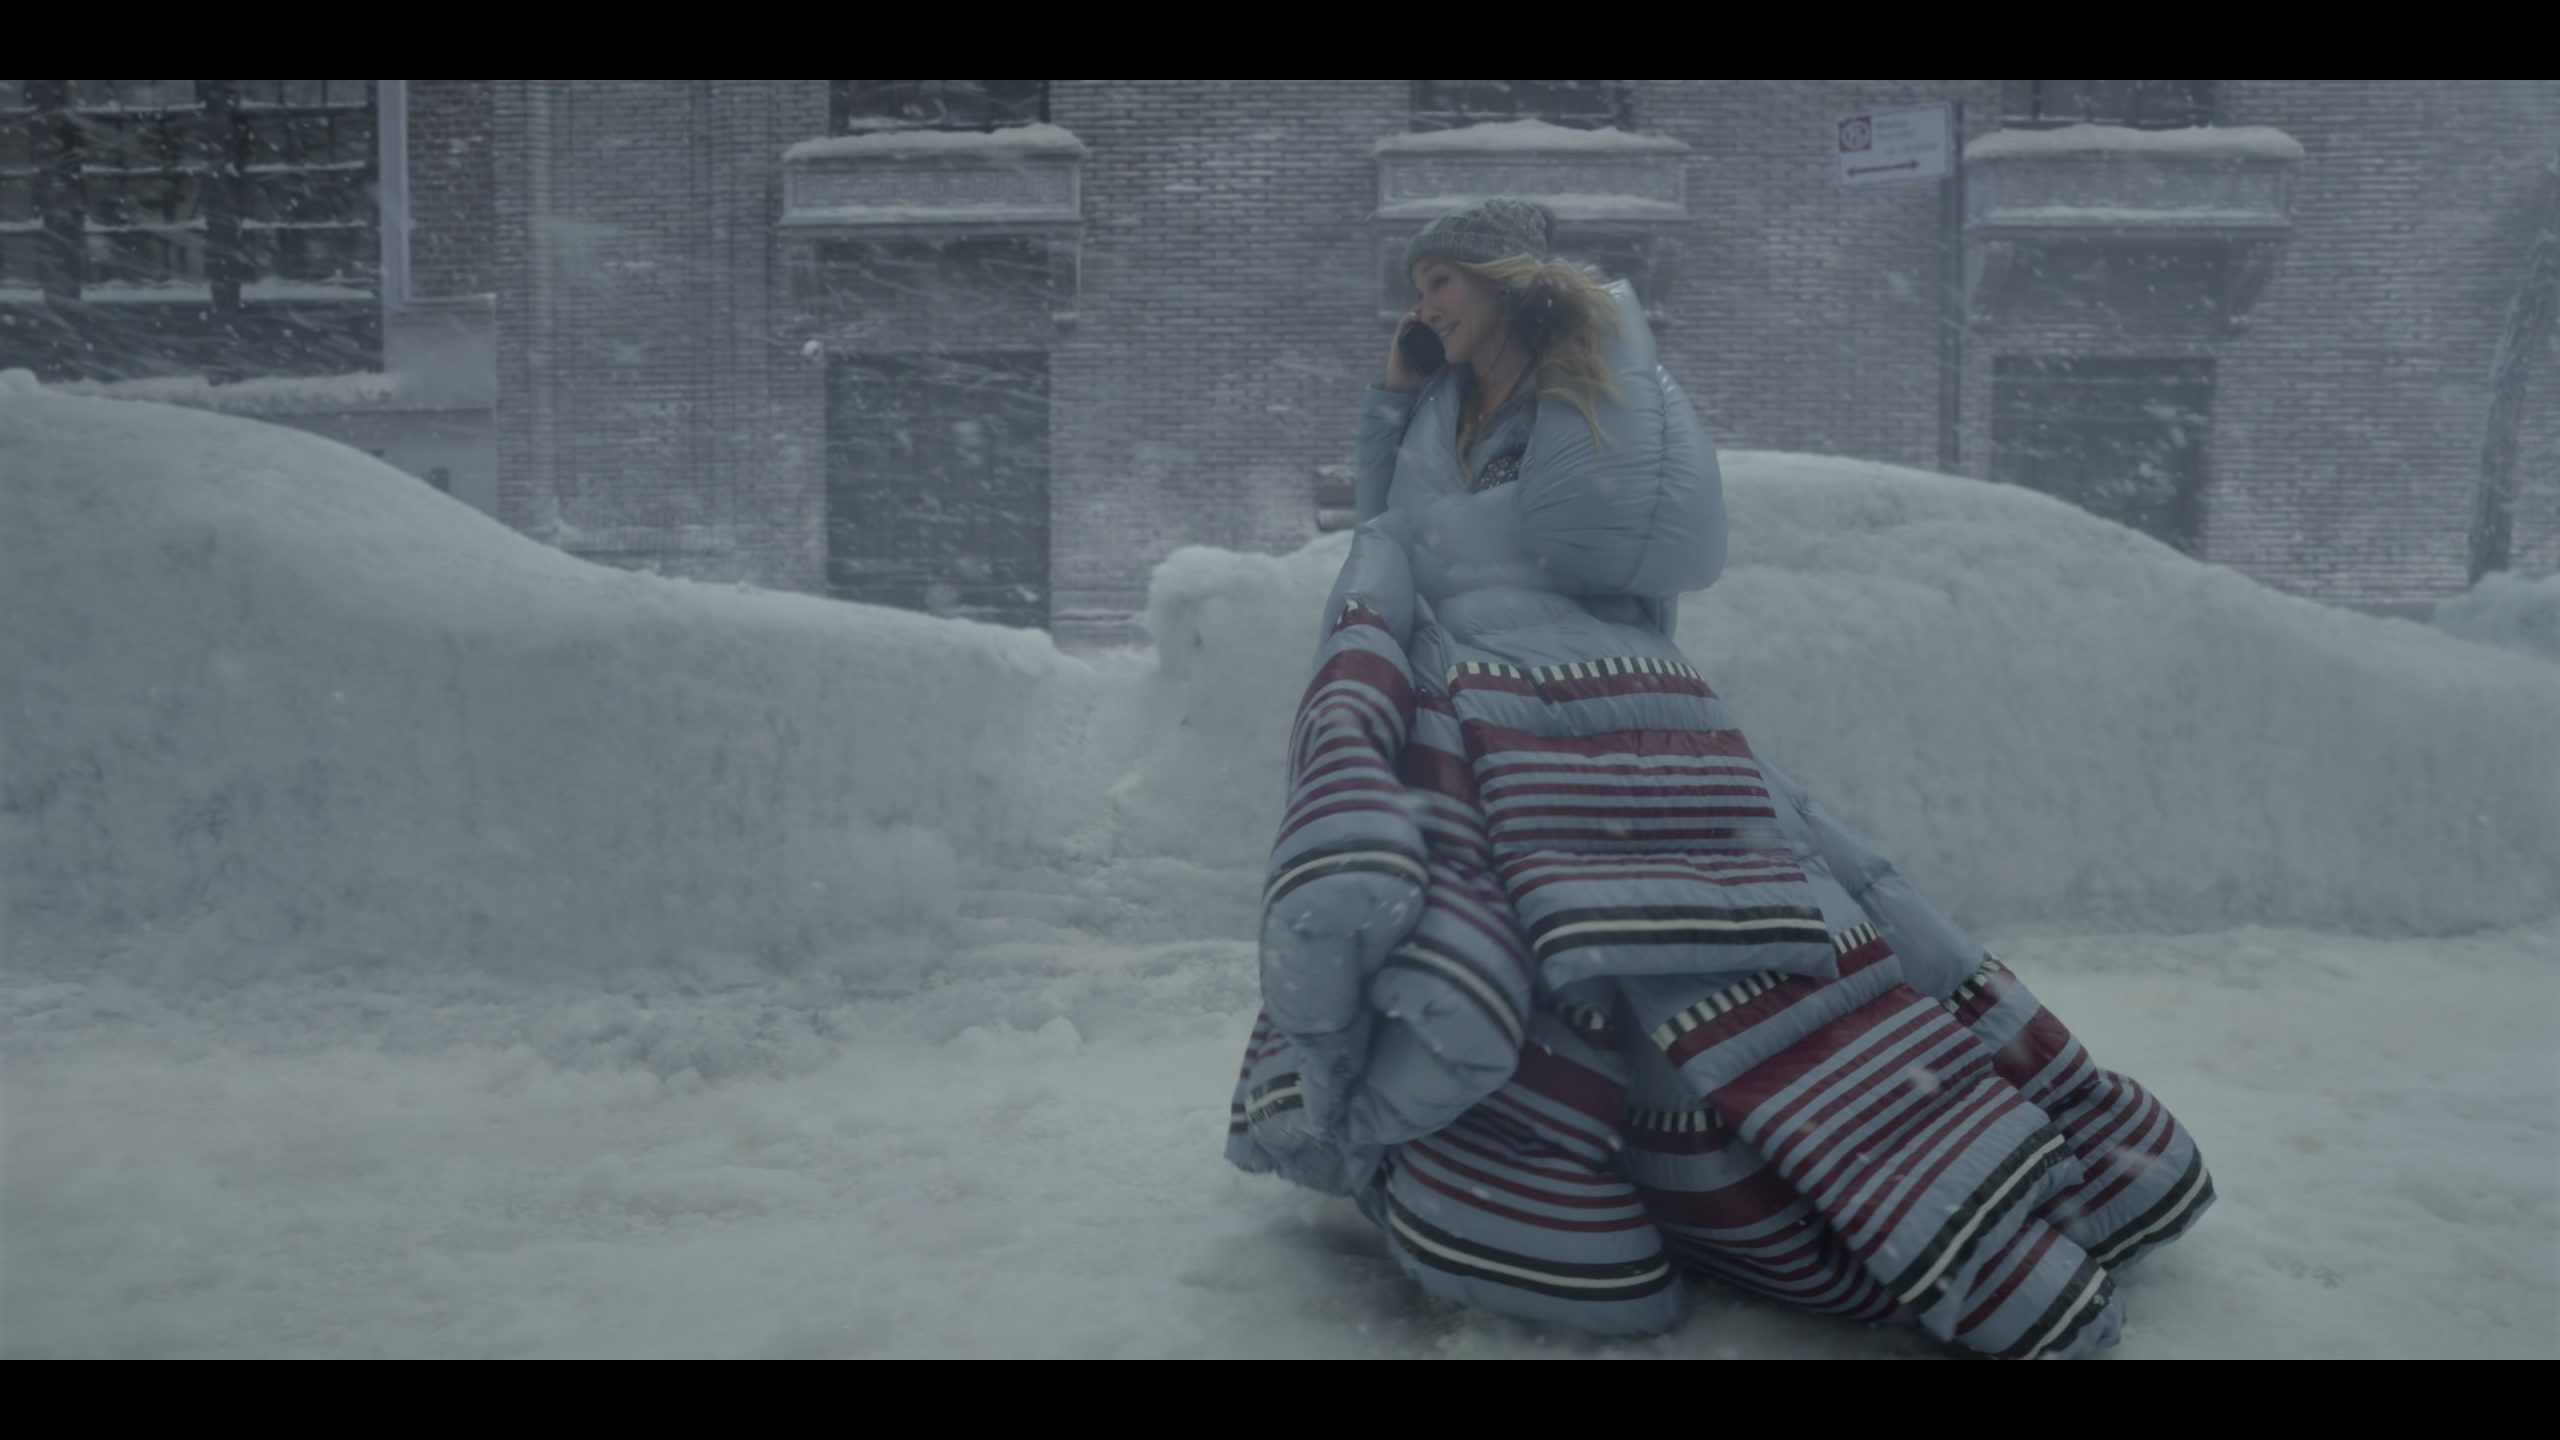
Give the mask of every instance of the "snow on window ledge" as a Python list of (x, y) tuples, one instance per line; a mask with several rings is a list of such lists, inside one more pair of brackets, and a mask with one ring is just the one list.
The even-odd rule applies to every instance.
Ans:
[(814, 236), (1072, 229), (1081, 223), (1082, 142), (1059, 126), (1040, 124), (983, 132), (877, 131), (803, 142), (784, 152), (784, 229)]
[(2281, 228), (2282, 216), (2265, 209), (2196, 207), (2170, 208), (2115, 205), (2057, 205), (2010, 206), (1987, 209), (1971, 217), (1971, 224), (1996, 228), (2019, 227), (2073, 228), (2156, 227), (2241, 228), (2272, 225)]
[[(156, 285), (131, 282), (100, 282), (83, 286), (77, 298), (82, 302), (97, 304), (172, 304), (206, 306), (214, 303), (211, 286), (199, 284)], [(292, 303), (373, 304), (378, 299), (372, 290), (359, 287), (280, 280), (263, 280), (244, 283), (239, 290), (243, 303)], [(0, 291), (0, 297), (14, 297), (19, 291)], [(41, 298), (41, 292), (26, 291), (30, 297)]]
[(54, 383), (46, 387), (53, 393), (150, 402), (242, 415), (281, 414), (402, 408), (410, 382), (400, 373), (356, 372), (336, 375), (295, 377), (263, 377), (219, 384), (200, 375), (146, 378), (104, 382), (80, 381)]
[(2008, 311), (2021, 296), (2042, 286), (2029, 256), (2047, 247), (2098, 244), (2135, 251), (2168, 246), (2209, 256), (2216, 309), (2233, 330), (2244, 325), (2280, 260), (2292, 230), (2291, 181), (2304, 150), (2291, 136), (2270, 127), (2195, 127), (2178, 130), (2147, 130), (2083, 124), (2052, 129), (1999, 131), (1969, 143), (1965, 156), (1966, 296), (1974, 314), (1986, 318)]
[(1075, 218), (1060, 214), (1056, 207), (1007, 203), (950, 203), (910, 202), (792, 207), (785, 216), (784, 226), (795, 229), (861, 229), (944, 225), (962, 228), (986, 228), (1044, 225)]
[(1686, 154), (1691, 147), (1671, 137), (1610, 129), (1578, 129), (1535, 120), (1484, 123), (1451, 129), (1395, 135), (1375, 142), (1373, 155), (1474, 153), (1597, 154)]
[(2291, 230), (2291, 183), (2303, 150), (2289, 135), (2268, 127), (2202, 127), (2161, 131), (2075, 124), (2052, 130), (2002, 131), (1977, 139), (1966, 148), (1966, 228), (1977, 235), (2025, 238), (2113, 233), (2138, 241), (2149, 235), (2240, 242), (2285, 235)]
[(1576, 130), (1539, 121), (1510, 121), (1387, 137), (1374, 143), (1378, 191), (1374, 219), (1387, 226), (1408, 226), (1497, 194), (1527, 198), (1544, 204), (1566, 221), (1676, 222), (1687, 218), (1685, 179), (1690, 147), (1674, 138), (1612, 130)]
[(2263, 126), (2229, 127), (2204, 126), (2170, 130), (2147, 130), (2113, 126), (2081, 124), (2045, 130), (2000, 130), (1973, 140), (1964, 149), (1968, 164), (2014, 158), (2096, 154), (2115, 154), (2167, 159), (2230, 159), (2278, 162), (2300, 161), (2305, 153), (2300, 143), (2282, 130)]
[(1081, 157), (1088, 152), (1079, 138), (1058, 125), (1042, 123), (983, 132), (906, 130), (878, 131), (803, 141), (789, 147), (783, 154), (787, 164), (835, 160), (989, 157), (1024, 155)]

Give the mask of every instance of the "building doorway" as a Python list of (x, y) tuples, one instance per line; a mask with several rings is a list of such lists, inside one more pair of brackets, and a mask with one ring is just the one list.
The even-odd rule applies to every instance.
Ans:
[(2203, 488), (2213, 386), (2212, 361), (2202, 360), (2102, 359), (2038, 359), (2003, 357), (1994, 362), (1992, 478), (2042, 491), (2144, 532), (2192, 555), (2200, 554)]
[(838, 355), (830, 361), (826, 529), (829, 591), (838, 598), (1016, 626), (1045, 627), (1049, 620), (1049, 375), (1045, 353)]

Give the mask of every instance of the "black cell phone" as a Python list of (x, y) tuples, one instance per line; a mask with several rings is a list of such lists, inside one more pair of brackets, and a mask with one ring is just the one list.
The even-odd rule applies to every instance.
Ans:
[(1437, 333), (1428, 326), (1418, 321), (1402, 331), (1398, 339), (1398, 345), (1405, 363), (1417, 374), (1425, 376), (1433, 374), (1446, 363), (1445, 347)]

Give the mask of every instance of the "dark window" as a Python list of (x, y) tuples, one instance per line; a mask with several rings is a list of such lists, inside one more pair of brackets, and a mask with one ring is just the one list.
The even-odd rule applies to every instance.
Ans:
[(355, 369), (378, 362), (377, 100), (370, 80), (0, 80), (0, 288), (40, 289), (63, 301), (147, 301), (146, 307), (100, 303), (50, 314), (8, 316), (9, 328), (44, 370), (103, 378), (191, 370), (218, 375)]
[(816, 246), (817, 265), (805, 298), (834, 323), (830, 344), (852, 351), (905, 351), (921, 343), (965, 351), (1040, 347), (1058, 340), (1060, 319), (1071, 317), (1077, 294), (1077, 247), (1072, 240), (1046, 235), (958, 235), (822, 242)]
[(1413, 128), (1420, 132), (1489, 122), (1537, 119), (1566, 127), (1589, 129), (1628, 128), (1632, 125), (1631, 85), (1623, 80), (1415, 80), (1411, 110)]
[(378, 142), (371, 80), (243, 80), (232, 82), (237, 96), (236, 150), (241, 162), (240, 247), (251, 280), (370, 289), (376, 283), (380, 249), (375, 188)]
[(1994, 361), (1992, 478), (2049, 493), (2194, 554), (2198, 546), (2213, 384), (2211, 361), (2163, 360), (2031, 359), (2004, 357)]
[(839, 598), (1021, 626), (1046, 626), (1049, 616), (1049, 452), (1048, 359), (1042, 353), (835, 356), (830, 362), (827, 515), (829, 589)]
[[(216, 233), (232, 235), (239, 282), (314, 283), (367, 291), (377, 282), (379, 243), (375, 183), (377, 165), (375, 100), (370, 80), (75, 80), (67, 85), (67, 107), (50, 113), (27, 102), (38, 82), (0, 81), (0, 228), (0, 235), (39, 231), (50, 212), (66, 212), (82, 237), (79, 289), (205, 286), (218, 267), (207, 257)], [(47, 201), (39, 199), (40, 152), (47, 127), (67, 148), (77, 185)], [(13, 249), (0, 283), (27, 284)]]
[(1047, 119), (1047, 80), (839, 80), (832, 82), (832, 131), (841, 134), (878, 130), (991, 130), (1006, 126), (1041, 122)]
[(36, 289), (42, 283), (38, 268), (43, 225), (37, 199), (41, 186), (39, 137), (34, 99), (25, 80), (0, 80), (0, 287)]
[(1026, 307), (1051, 308), (1072, 303), (1071, 276), (1063, 276), (1051, 242), (1037, 236), (959, 235), (939, 238), (828, 242), (818, 247), (825, 283), (835, 308), (857, 314), (931, 313), (949, 323), (965, 322), (967, 317)]
[(2004, 124), (2021, 128), (2048, 127), (2085, 123), (2153, 129), (2181, 128), (2215, 123), (2215, 80), (2013, 80), (2004, 82)]
[(198, 286), (206, 282), (204, 182), (218, 160), (194, 81), (72, 81), (67, 130), (76, 159), (84, 241), (82, 287)]

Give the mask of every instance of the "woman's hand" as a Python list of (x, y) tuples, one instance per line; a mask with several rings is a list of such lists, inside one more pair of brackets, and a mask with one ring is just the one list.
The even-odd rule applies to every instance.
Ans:
[(1420, 322), (1418, 307), (1400, 318), (1390, 344), (1384, 388), (1392, 392), (1410, 393), (1419, 389), (1427, 378), (1410, 367), (1404, 357), (1401, 343), (1407, 330)]

